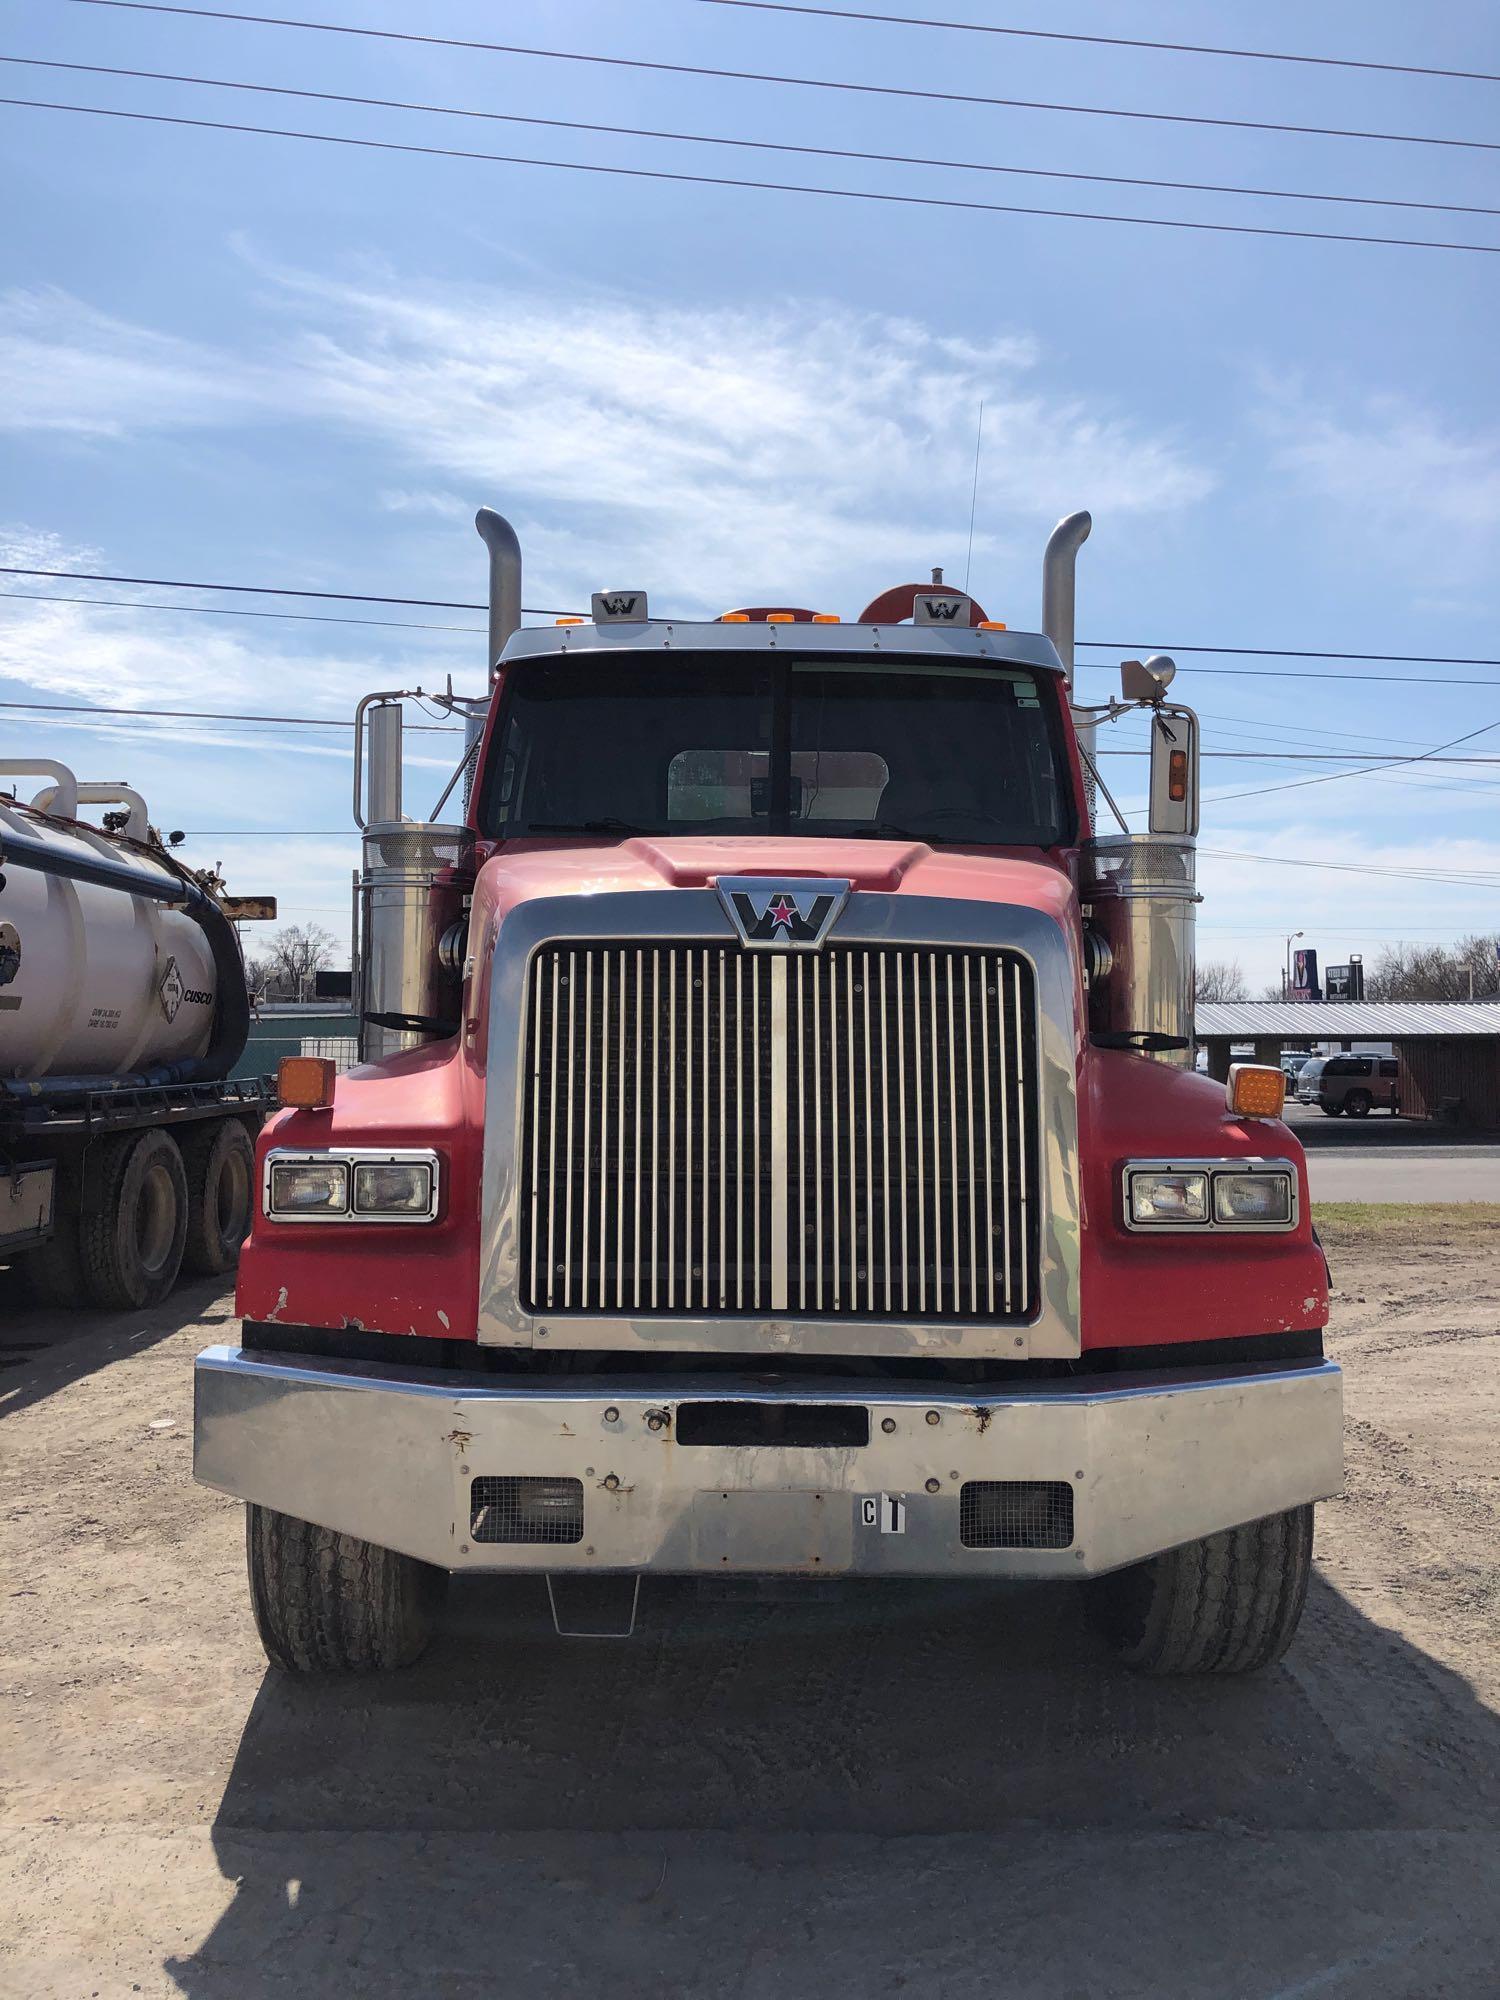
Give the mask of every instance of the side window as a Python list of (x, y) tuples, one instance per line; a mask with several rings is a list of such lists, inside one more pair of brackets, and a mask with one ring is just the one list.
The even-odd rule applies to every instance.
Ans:
[(1383, 1078), (1392, 1079), (1396, 1078), (1398, 1074), (1398, 1063), (1395, 1057), (1382, 1057), (1380, 1063), (1380, 1073)]

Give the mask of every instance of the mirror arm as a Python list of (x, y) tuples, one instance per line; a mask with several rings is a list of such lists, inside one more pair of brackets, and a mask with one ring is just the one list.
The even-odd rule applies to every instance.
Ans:
[(1109, 806), (1123, 833), (1129, 835), (1131, 830), (1124, 816), (1105, 783), (1093, 758), (1080, 742), (1078, 747), (1081, 759), (1086, 770), (1091, 777), (1098, 791), (1102, 795)]

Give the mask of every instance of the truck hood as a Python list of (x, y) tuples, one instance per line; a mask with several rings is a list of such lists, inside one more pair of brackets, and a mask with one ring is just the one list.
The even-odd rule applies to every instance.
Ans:
[(1067, 929), (1072, 887), (1063, 856), (1031, 849), (933, 848), (923, 843), (894, 840), (738, 837), (678, 839), (637, 836), (601, 843), (564, 840), (513, 842), (493, 854), (481, 870), (474, 907), (481, 922), (501, 920), (509, 909), (533, 898), (710, 887), (721, 876), (765, 877), (792, 882), (799, 877), (849, 879), (855, 890), (1022, 905), (1039, 910)]

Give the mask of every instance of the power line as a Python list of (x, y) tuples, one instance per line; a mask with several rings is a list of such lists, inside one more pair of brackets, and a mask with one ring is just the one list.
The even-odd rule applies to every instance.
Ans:
[[(374, 594), (206, 581), (123, 576), (114, 574), (0, 565), (0, 574), (231, 594), (270, 595), (319, 601), (382, 604), (398, 607), (482, 611), (488, 608), (480, 601), (430, 600)], [(1193, 644), (1182, 642), (1077, 642), (1077, 649), (1105, 651), (1119, 655), (1164, 653), (1214, 657), (1279, 658), (1292, 660), (1371, 661), (1385, 664), (1500, 667), (1500, 657), (1399, 655), (1386, 653)], [(1416, 684), (1410, 676), (1349, 673), (1325, 674), (1288, 669), (1194, 667), (1195, 674), (1369, 683), (1408, 686), (1498, 686), (1500, 681), (1468, 677), (1424, 677)], [(524, 615), (542, 617), (579, 615), (553, 607), (522, 607)], [(330, 618), (325, 622), (358, 625), (388, 623), (399, 628), (403, 622)], [(1101, 663), (1078, 662), (1082, 671), (1114, 672)], [(139, 606), (143, 609), (206, 611), (211, 607)], [(411, 628), (478, 632), (481, 628), (416, 626)], [(0, 589), (0, 607), (9, 595), (25, 596)], [(65, 600), (86, 603), (108, 600)]]
[(806, 144), (556, 118), (277, 85), (243, 80), (0, 54), (0, 63), (84, 74), (157, 81), (315, 101), (594, 134), (811, 157), (1084, 183), (1455, 214), (1500, 216), (1500, 207), (1104, 174)]
[(1500, 666), (1500, 658), (1480, 656), (1415, 656), (1370, 652), (1291, 649), (1157, 642), (1095, 642), (1075, 641), (1080, 648), (1115, 652), (1156, 651), (1267, 658), (1313, 659), (1409, 664)]
[[(897, 207), (1089, 221), (1160, 229), (1494, 255), (1500, 256), (1500, 246), (1342, 232), (1289, 229), (1272, 226), (1066, 210), (956, 198), (767, 181), (732, 176), (691, 174), (673, 170), (557, 160), (430, 146), (250, 124), (1, 96), (6, 105), (192, 129), (239, 133), (426, 157), (531, 167), (636, 180), (811, 196)], [(73, 0), (73, 4), (142, 6), (146, 0)]]
[(745, 81), (941, 103), (958, 103), (1164, 123), (1492, 151), (1500, 151), (1500, 142), (1341, 128), (1040, 101), (901, 86), (750, 71), (412, 33), (372, 27), (170, 4), (165, 0), (71, 0), (77, 4), (229, 22), (341, 34), (365, 38), (719, 80)]
[[(96, 581), (120, 585), (256, 595), (271, 595), (322, 601), (382, 604), (407, 608), (434, 608), (450, 610), (481, 611), (487, 608), (484, 603), (471, 601), (430, 600), (352, 592), (128, 576), (71, 570), (53, 570), (0, 565), (0, 575)], [(521, 607), (527, 616), (560, 616), (573, 615), (550, 607)], [(467, 630), (480, 628), (452, 628)]]
[(1431, 750), (1369, 766), (1364, 770), (1337, 772), (1238, 793), (1212, 795), (1204, 802), (1218, 804), (1246, 797), (1263, 797), (1290, 789), (1298, 789), (1395, 768), (1399, 765), (1427, 761), (1462, 744), (1500, 727), (1500, 719), (1442, 743)]
[(1482, 887), (1500, 884), (1500, 870), (1424, 869), (1388, 864), (1361, 864), (1315, 860), (1309, 857), (1279, 856), (1239, 850), (1225, 850), (1199, 846), (1199, 855), (1277, 865), (1303, 867), (1332, 872), (1350, 872), (1393, 879), (1407, 879), (1442, 886)]
[[(1202, 749), (1200, 756), (1205, 759), (1277, 762), (1302, 761), (1362, 763), (1371, 754), (1345, 751), (1233, 750)], [(1420, 753), (1422, 760), (1450, 765), (1486, 767), (1500, 765), (1500, 756), (1442, 756), (1431, 753)], [(1092, 754), (1096, 760), (1101, 757), (1143, 759), (1149, 758), (1151, 751), (1143, 749), (1096, 750)], [(1386, 765), (1376, 765), (1370, 769), (1385, 769)]]
[[(189, 710), (162, 707), (138, 708), (92, 704), (67, 704), (38, 701), (0, 700), (0, 710), (33, 711), (62, 714), (94, 715), (152, 720), (181, 719), (268, 725), (331, 728), (347, 731), (353, 727), (349, 720), (291, 715)], [(408, 724), (406, 728), (419, 733), (463, 733), (459, 725)]]
[(819, 18), (948, 30), (985, 35), (1210, 56), (1460, 80), (1500, 82), (1500, 74), (1359, 59), (1130, 38), (997, 25), (842, 8), (792, 4), (792, 0), (698, 0), (702, 3)]
[(243, 607), (210, 607), (44, 593), (0, 590), (0, 608), (9, 602), (51, 603), (153, 612), (321, 623), (342, 626), (473, 634), (483, 634), (483, 627), (443, 625), (422, 622), (362, 619), (336, 615), (279, 612)]

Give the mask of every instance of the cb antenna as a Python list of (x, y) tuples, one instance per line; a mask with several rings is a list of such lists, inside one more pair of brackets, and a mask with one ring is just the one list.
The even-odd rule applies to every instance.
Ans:
[(979, 404), (971, 497), (971, 508), (964, 585), (964, 592), (968, 594), (972, 559), (972, 552), (977, 504), (977, 491), (980, 463), (985, 403), (982, 398)]

